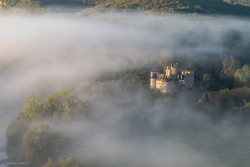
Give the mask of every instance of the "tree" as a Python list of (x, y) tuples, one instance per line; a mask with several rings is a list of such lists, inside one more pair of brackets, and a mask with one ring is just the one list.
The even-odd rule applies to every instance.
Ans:
[[(60, 92), (55, 94), (51, 95), (46, 98), (46, 103), (42, 103), (40, 97), (35, 95), (30, 95), (27, 100), (24, 101), (24, 108), (20, 112), (16, 120), (11, 123), (8, 128), (6, 133), (7, 141), (6, 152), (7, 150), (8, 159), (12, 161), (18, 161), (21, 159), (28, 163), (28, 166), (36, 165), (37, 164), (41, 165), (47, 162), (48, 156), (46, 155), (50, 155), (51, 157), (59, 155), (63, 138), (61, 134), (52, 129), (48, 126), (42, 124), (30, 130), (30, 126), (37, 125), (37, 122), (41, 122), (45, 120), (49, 120), (54, 121), (53, 117), (54, 118), (62, 118), (63, 122), (66, 119), (70, 121), (74, 120), (77, 118), (81, 119), (87, 115), (90, 109), (89, 101), (85, 101), (76, 96), (70, 94), (66, 92)], [(55, 119), (60, 121), (62, 119)]]
[(237, 69), (238, 69), (242, 66), (240, 66), (240, 62), (237, 58), (236, 60), (232, 57), (228, 57), (224, 58), (224, 59), (222, 63), (223, 64), (223, 68), (220, 74), (220, 79), (221, 79), (223, 84), (225, 87), (226, 88), (230, 88), (230, 89), (234, 87), (234, 84), (235, 80), (234, 79), (234, 75)]
[(232, 99), (232, 102), (233, 106), (237, 107), (241, 107), (245, 105), (245, 101), (246, 102), (250, 101), (250, 88), (244, 87), (240, 88), (238, 88), (230, 90)]
[(230, 109), (232, 105), (231, 102), (231, 94), (229, 90), (230, 89), (224, 89), (220, 91), (219, 94), (219, 98), (220, 106), (222, 110), (226, 110)]
[(23, 141), (21, 147), (21, 158), (25, 163), (27, 167), (41, 166), (42, 165), (46, 163), (48, 158), (50, 157), (54, 158), (58, 158), (61, 154), (65, 141), (66, 141), (62, 134), (51, 128), (47, 125), (41, 124), (26, 132), (25, 132), (23, 136)]
[(206, 92), (204, 102), (205, 104), (209, 104), (209, 100), (208, 95)]
[(201, 85), (205, 91), (212, 91), (216, 90), (216, 84), (215, 80), (211, 74), (204, 74), (203, 77), (203, 81), (202, 79)]
[(24, 107), (21, 111), (21, 114), (24, 114), (22, 115), (20, 115), (29, 119), (39, 119), (44, 116), (45, 112), (44, 105), (41, 101), (40, 97), (36, 95), (29, 95), (28, 99), (24, 101)]
[(250, 87), (250, 66), (246, 65), (245, 65), (240, 69), (238, 69), (235, 73), (235, 77), (237, 87), (238, 86), (245, 86)]
[(50, 158), (49, 158), (47, 163), (42, 166), (43, 167), (85, 167), (81, 164), (77, 164), (72, 158), (65, 158), (61, 157), (56, 161), (54, 161)]
[(250, 117), (250, 102), (249, 102), (244, 105), (246, 106), (244, 106), (239, 109), (238, 109), (237, 113), (240, 117), (241, 115), (241, 119), (242, 117), (244, 121), (248, 122)]
[(36, 9), (40, 7), (41, 1), (39, 0), (6, 0), (6, 6), (9, 7), (16, 7), (21, 8), (32, 9)]
[(84, 117), (88, 114), (90, 109), (90, 105), (88, 101), (85, 101), (81, 99), (77, 96), (71, 95), (68, 93), (64, 91), (46, 97), (46, 103), (45, 108), (46, 112), (49, 117), (57, 118), (61, 118), (70, 120)]
[(19, 160), (21, 153), (20, 154), (21, 149), (21, 145), (23, 140), (23, 134), (29, 130), (30, 122), (32, 120), (36, 120), (40, 119), (44, 111), (44, 106), (42, 102), (40, 100), (39, 96), (31, 95), (30, 95), (27, 100), (24, 101), (24, 107), (20, 112), (18, 116), (15, 121), (12, 122), (9, 126), (6, 133), (7, 143), (6, 150), (9, 160), (13, 160), (14, 161)]
[(42, 103), (40, 97), (36, 95), (29, 95), (28, 99), (24, 101), (24, 107), (21, 111), (19, 115), (19, 117), (30, 120), (41, 120), (49, 118), (49, 119), (54, 118), (72, 119), (85, 117), (88, 113), (90, 109), (90, 105), (89, 102), (81, 99), (77, 96), (72, 95), (64, 91), (57, 93), (53, 94), (46, 97), (46, 104)]
[(29, 9), (38, 9), (40, 7), (40, 3), (42, 3), (38, 0), (19, 0), (16, 6), (17, 7)]
[(7, 143), (6, 150), (8, 157), (9, 160), (16, 160), (19, 158), (20, 154), (20, 146), (22, 142), (22, 137), (24, 132), (25, 132), (29, 129), (29, 125), (27, 121), (19, 118), (20, 119), (17, 119), (10, 124), (6, 132)]

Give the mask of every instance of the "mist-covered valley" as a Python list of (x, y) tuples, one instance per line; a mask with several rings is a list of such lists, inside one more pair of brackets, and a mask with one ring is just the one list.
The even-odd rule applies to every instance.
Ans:
[[(11, 166), (40, 166), (47, 167), (56, 166), (77, 167), (81, 165), (93, 167), (103, 166), (108, 167), (121, 166), (128, 167), (157, 166), (161, 167), (198, 166), (214, 166), (218, 167), (249, 166), (250, 162), (248, 158), (250, 146), (249, 139), (249, 105), (250, 100), (249, 87), (249, 75), (244, 76), (244, 82), (233, 77), (240, 72), (244, 66), (250, 63), (248, 47), (250, 43), (250, 24), (248, 19), (234, 17), (167, 14), (161, 15), (122, 12), (82, 14), (78, 13), (65, 14), (61, 13), (44, 13), (36, 14), (12, 9), (0, 11), (0, 62), (1, 118), (0, 145), (1, 158)], [(155, 66), (162, 69), (166, 66), (177, 62), (184, 69), (193, 70), (195, 74), (195, 83), (192, 90), (178, 91), (172, 94), (163, 94), (149, 87), (150, 70)], [(206, 81), (203, 74), (212, 74), (213, 80)], [(66, 158), (57, 160), (60, 156)]]

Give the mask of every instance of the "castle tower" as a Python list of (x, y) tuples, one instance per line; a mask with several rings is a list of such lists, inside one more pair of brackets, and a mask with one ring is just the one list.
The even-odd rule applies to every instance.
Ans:
[(193, 87), (194, 81), (194, 71), (188, 71), (186, 75), (184, 80), (185, 84), (185, 87), (190, 89), (191, 88)]
[(155, 67), (151, 70), (150, 77), (150, 86), (152, 89), (156, 89), (156, 80), (158, 76), (158, 74), (159, 74), (157, 69)]
[(173, 64), (175, 65), (171, 65), (171, 71), (173, 79), (177, 79), (177, 77), (179, 70), (178, 63)]
[(166, 71), (166, 78), (171, 78), (172, 73), (171, 72), (171, 67), (167, 66)]
[(194, 71), (190, 71), (184, 70), (181, 72), (181, 80), (180, 78), (179, 83), (182, 83), (185, 87), (186, 88), (192, 89), (191, 88), (193, 87), (194, 81)]

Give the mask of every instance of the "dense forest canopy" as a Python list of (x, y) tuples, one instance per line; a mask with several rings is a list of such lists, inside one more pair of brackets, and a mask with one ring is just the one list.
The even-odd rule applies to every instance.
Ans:
[(127, 9), (144, 11), (146, 10), (158, 12), (173, 12), (194, 13), (200, 13), (221, 14), (246, 15), (244, 16), (249, 15), (249, 11), (248, 7), (243, 7), (245, 6), (227, 4), (221, 0), (212, 0), (208, 1), (202, 0), (161, 0), (157, 1), (147, 0), (133, 0), (129, 1), (117, 0), (99, 0), (98, 2), (97, 0), (97, 5), (110, 8)]
[[(78, 167), (74, 160), (69, 158), (67, 159), (59, 158), (67, 154), (63, 153), (65, 148), (67, 147), (68, 139), (66, 138), (60, 133), (53, 129), (48, 125), (38, 122), (47, 122), (43, 120), (46, 120), (50, 119), (50, 122), (60, 122), (64, 121), (69, 122), (80, 120), (85, 117), (89, 111), (89, 102), (80, 99), (79, 97), (71, 95), (65, 92), (60, 92), (46, 97), (46, 104), (42, 103), (40, 97), (36, 96), (30, 96), (25, 102), (24, 108), (19, 114), (15, 121), (12, 122), (7, 130), (6, 137), (7, 135), (7, 145), (6, 149), (9, 161), (13, 161), (14, 162), (18, 161), (25, 162), (25, 166), (29, 167), (42, 165), (51, 167), (53, 165), (58, 165), (65, 166), (75, 165)], [(53, 160), (58, 159), (58, 160), (54, 162), (48, 158), (52, 158)], [(49, 162), (46, 164), (44, 163)]]
[(238, 1), (237, 3), (225, 2), (222, 0), (212, 0), (208, 1), (204, 0), (153, 0), (155, 1), (149, 0), (131, 0), (127, 1), (121, 0), (6, 0), (6, 7), (15, 7), (35, 9), (33, 8), (48, 7), (51, 5), (59, 5), (66, 6), (70, 7), (75, 6), (86, 8), (87, 7), (93, 7), (98, 10), (105, 9), (114, 9), (132, 11), (147, 11), (163, 13), (189, 13), (210, 14), (231, 15), (246, 16), (250, 16), (250, 8), (245, 6), (247, 6), (249, 2), (244, 1)]
[(250, 6), (250, 1), (248, 0), (223, 0), (226, 2), (232, 4), (238, 4), (246, 6)]

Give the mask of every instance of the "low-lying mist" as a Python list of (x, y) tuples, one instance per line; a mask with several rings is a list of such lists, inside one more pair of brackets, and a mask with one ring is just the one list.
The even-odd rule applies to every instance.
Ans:
[(170, 105), (166, 105), (163, 103), (148, 103), (144, 101), (146, 96), (143, 91), (138, 90), (133, 93), (122, 93), (119, 98), (130, 99), (127, 105), (123, 105), (114, 97), (99, 97), (97, 101), (92, 103), (91, 112), (87, 119), (80, 122), (55, 124), (51, 122), (50, 126), (56, 129), (65, 135), (71, 138), (70, 148), (66, 152), (66, 156), (73, 156), (78, 162), (82, 162), (87, 166), (157, 166), (161, 167), (168, 166), (174, 167), (183, 166), (209, 166), (213, 165), (222, 167), (227, 166), (246, 166), (250, 163), (247, 157), (249, 145), (248, 125), (242, 125), (230, 117), (222, 119), (219, 122), (211, 120), (208, 116), (189, 107), (183, 104), (178, 104), (178, 106)]
[(233, 54), (235, 51), (244, 53), (245, 49), (249, 44), (249, 21), (244, 19), (221, 17), (192, 17), (165, 15), (162, 16), (152, 15), (118, 13), (110, 14), (100, 13), (87, 16), (67, 16), (51, 14), (32, 15), (28, 13), (13, 13), (9, 12), (1, 12), (0, 16), (1, 28), (0, 34), (1, 54), (1, 72), (2, 74), (1, 87), (6, 96), (14, 94), (15, 97), (25, 91), (25, 94), (39, 91), (48, 85), (58, 87), (61, 85), (69, 84), (79, 80), (91, 80), (105, 72), (120, 70), (132, 65), (137, 66), (141, 59), (150, 59), (162, 56), (171, 55), (185, 55), (198, 53)]
[[(70, 86), (81, 85), (87, 82), (94, 81), (106, 74), (135, 68), (143, 62), (150, 64), (164, 57), (186, 56), (189, 62), (189, 55), (221, 55), (226, 54), (241, 57), (246, 55), (250, 40), (250, 20), (229, 17), (207, 16), (149, 15), (130, 13), (94, 13), (87, 16), (79, 14), (55, 14), (51, 13), (35, 14), (7, 10), (0, 12), (0, 86), (1, 122), (6, 122), (0, 130), (0, 152), (4, 153), (5, 140), (4, 135), (9, 122), (13, 120), (22, 108), (22, 101), (30, 94), (37, 94), (42, 97), (52, 93), (67, 89)], [(76, 87), (72, 92), (92, 102), (90, 118), (81, 122), (58, 124), (48, 123), (54, 128), (71, 139), (71, 148), (68, 148), (67, 156), (71, 157), (87, 166), (120, 167), (143, 167), (147, 166), (168, 167), (188, 167), (209, 166), (223, 167), (234, 166), (248, 166), (249, 144), (248, 125), (243, 126), (233, 125), (231, 117), (215, 123), (206, 115), (193, 110), (184, 104), (166, 107), (163, 103), (151, 103), (145, 100), (145, 89), (134, 90), (132, 93), (124, 92), (122, 88), (113, 84), (114, 94), (104, 97), (93, 98), (91, 92), (85, 87)], [(126, 100), (134, 105), (123, 106), (119, 105), (119, 101)]]

